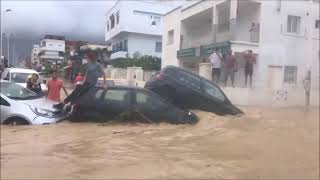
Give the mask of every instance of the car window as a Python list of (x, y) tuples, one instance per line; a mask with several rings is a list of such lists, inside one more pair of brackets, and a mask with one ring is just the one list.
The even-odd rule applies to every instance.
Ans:
[(220, 89), (213, 84), (209, 82), (205, 81), (203, 81), (203, 89), (206, 94), (213, 97), (218, 99), (223, 102), (225, 101), (225, 97), (223, 93), (222, 93)]
[(8, 71), (5, 78), (6, 80), (10, 80), (10, 73)]
[(198, 77), (190, 73), (183, 71), (179, 71), (179, 73), (177, 77), (178, 80), (182, 83), (186, 84), (191, 87), (195, 89), (200, 90), (200, 77)]
[(26, 83), (27, 81), (28, 76), (32, 74), (26, 73), (11, 73), (11, 81), (17, 83)]
[(129, 104), (130, 103), (129, 92), (128, 90), (108, 90), (105, 95), (104, 98), (104, 100), (108, 103), (114, 103)]
[(156, 96), (153, 96), (144, 92), (137, 92), (136, 97), (136, 101), (138, 106), (141, 106), (148, 109), (157, 110), (162, 109), (168, 106), (168, 105)]
[(96, 100), (97, 99), (101, 99), (100, 98), (103, 92), (103, 90), (101, 89), (97, 91), (95, 95)]
[(12, 99), (22, 100), (33, 99), (39, 98), (41, 97), (32, 91), (14, 83), (10, 82), (1, 82), (1, 87), (0, 85), (1, 93), (3, 94), (9, 98)]
[(5, 100), (1, 97), (0, 98), (0, 105), (6, 106), (10, 106), (10, 104)]

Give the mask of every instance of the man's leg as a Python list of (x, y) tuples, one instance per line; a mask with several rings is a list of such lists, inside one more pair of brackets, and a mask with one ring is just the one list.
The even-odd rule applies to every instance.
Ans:
[(212, 81), (215, 82), (215, 71), (213, 67), (212, 70)]
[(216, 76), (217, 80), (216, 79), (218, 85), (220, 81), (221, 72), (221, 68), (217, 68), (216, 70), (217, 72)]
[(248, 74), (245, 69), (245, 88), (247, 85), (247, 80)]
[(74, 100), (78, 97), (81, 96), (81, 95), (89, 90), (91, 86), (88, 85), (88, 84), (85, 84), (77, 86), (73, 92), (64, 100), (65, 105), (66, 104)]
[(226, 88), (227, 84), (227, 83), (229, 75), (229, 70), (227, 69), (226, 68), (225, 73), (224, 85)]
[(234, 79), (235, 73), (233, 69), (232, 68), (230, 74), (231, 72), (231, 79), (232, 87), (234, 87)]
[(249, 75), (250, 81), (250, 88), (252, 88), (252, 74)]

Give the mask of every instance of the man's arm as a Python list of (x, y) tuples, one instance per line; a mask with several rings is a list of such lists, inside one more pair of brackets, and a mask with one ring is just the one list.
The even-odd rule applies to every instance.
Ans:
[(105, 88), (107, 88), (106, 77), (105, 71), (103, 69), (101, 65), (101, 69), (103, 78), (103, 84)]
[(65, 94), (67, 95), (65, 96), (69, 96), (69, 95), (64, 85), (63, 84), (62, 89), (63, 89)]

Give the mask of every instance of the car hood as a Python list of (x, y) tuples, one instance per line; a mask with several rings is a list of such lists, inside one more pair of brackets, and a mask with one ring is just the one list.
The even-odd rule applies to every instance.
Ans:
[(34, 99), (30, 100), (23, 100), (19, 101), (24, 103), (25, 104), (29, 105), (43, 109), (49, 110), (54, 112), (58, 112), (59, 110), (55, 108), (53, 108), (53, 105), (58, 103), (56, 102), (55, 102), (43, 97), (43, 98)]
[[(40, 86), (41, 84), (41, 89), (43, 90), (47, 90), (47, 86), (45, 84), (41, 83)], [(27, 87), (27, 83), (15, 83), (26, 88)]]

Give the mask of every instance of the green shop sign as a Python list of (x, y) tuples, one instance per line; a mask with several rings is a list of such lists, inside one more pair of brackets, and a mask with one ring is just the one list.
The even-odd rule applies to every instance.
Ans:
[(190, 48), (188, 49), (184, 49), (177, 51), (177, 58), (193, 57), (197, 56), (196, 55), (196, 48)]
[(227, 41), (227, 42), (215, 43), (207, 45), (200, 46), (200, 52), (202, 56), (205, 56), (213, 53), (214, 49), (219, 48), (223, 54), (224, 53), (225, 53), (229, 51), (230, 49), (231, 51), (231, 45), (229, 41)]

